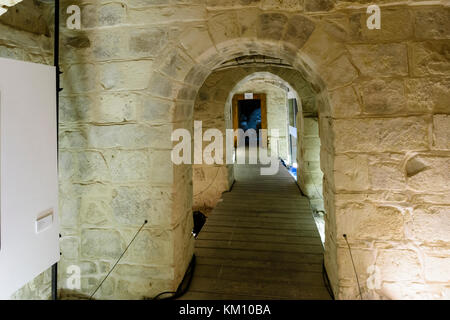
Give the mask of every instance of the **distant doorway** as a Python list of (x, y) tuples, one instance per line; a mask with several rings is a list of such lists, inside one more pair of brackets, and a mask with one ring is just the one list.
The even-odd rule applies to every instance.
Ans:
[[(233, 97), (233, 130), (241, 129), (245, 132), (250, 129), (256, 130), (258, 134), (258, 146), (267, 147), (267, 135), (266, 133), (262, 135), (262, 141), (259, 141), (259, 129), (267, 129), (267, 119), (266, 94), (253, 94), (252, 98), (248, 98), (243, 94), (238, 94)], [(235, 147), (237, 144), (237, 138), (235, 138)], [(246, 145), (248, 145), (248, 139), (246, 139)]]

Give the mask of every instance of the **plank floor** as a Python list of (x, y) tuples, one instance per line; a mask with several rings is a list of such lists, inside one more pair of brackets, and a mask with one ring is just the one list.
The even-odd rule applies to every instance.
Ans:
[(231, 192), (224, 194), (222, 200), (210, 215), (198, 238), (195, 251), (197, 262), (192, 282), (189, 290), (181, 299), (223, 300), (318, 299), (330, 299), (322, 278), (323, 248), (307, 199), (301, 195), (295, 182), (286, 169), (281, 164), (278, 174), (273, 176), (261, 176), (259, 165), (235, 165), (236, 181)]

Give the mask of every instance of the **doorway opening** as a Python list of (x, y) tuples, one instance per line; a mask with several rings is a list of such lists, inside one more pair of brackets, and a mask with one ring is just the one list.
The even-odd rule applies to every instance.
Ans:
[[(242, 129), (245, 133), (247, 130), (254, 129), (257, 133), (257, 145), (266, 148), (267, 146), (267, 134), (263, 132), (262, 141), (260, 141), (259, 130), (263, 129), (267, 129), (267, 117), (266, 94), (251, 94), (251, 96), (244, 94), (236, 94), (233, 98), (233, 130)], [(248, 147), (249, 141), (247, 136), (245, 140), (245, 145)], [(235, 147), (237, 144), (237, 138), (235, 138)]]

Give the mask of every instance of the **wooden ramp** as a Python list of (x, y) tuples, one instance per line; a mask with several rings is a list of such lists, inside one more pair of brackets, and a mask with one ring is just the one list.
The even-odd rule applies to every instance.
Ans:
[(196, 243), (197, 264), (190, 289), (181, 299), (242, 300), (279, 299), (331, 299), (324, 285), (322, 273), (323, 249), (307, 198), (302, 197), (295, 182), (283, 165), (276, 176), (261, 176), (259, 165), (235, 165), (236, 180), (232, 191), (223, 195), (223, 199), (210, 215)]

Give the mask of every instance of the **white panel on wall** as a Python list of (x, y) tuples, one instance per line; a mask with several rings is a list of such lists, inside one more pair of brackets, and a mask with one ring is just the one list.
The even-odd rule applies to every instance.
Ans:
[(7, 299), (17, 290), (37, 276), (59, 260), (58, 178), (57, 174), (57, 137), (55, 67), (0, 58), (0, 191), (0, 299)]

